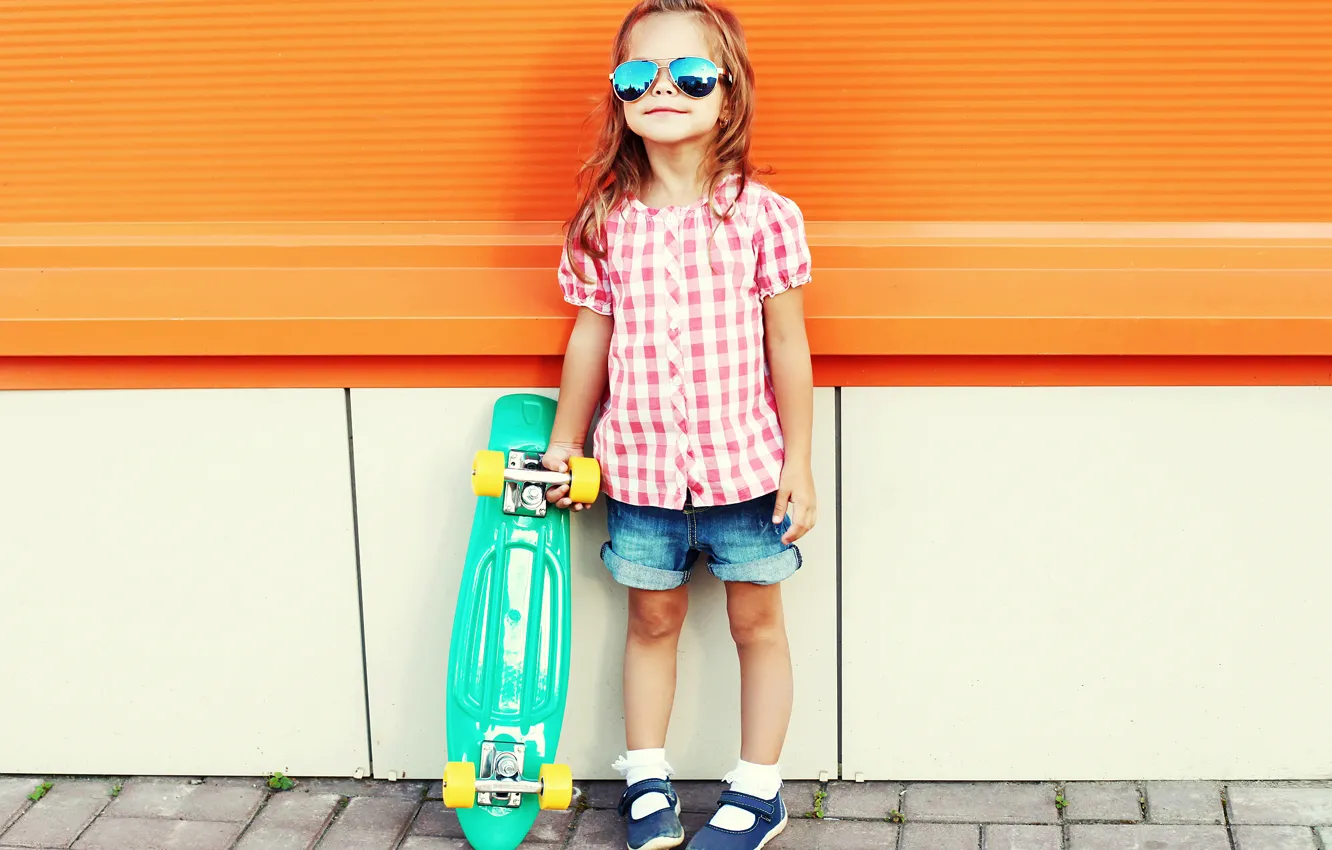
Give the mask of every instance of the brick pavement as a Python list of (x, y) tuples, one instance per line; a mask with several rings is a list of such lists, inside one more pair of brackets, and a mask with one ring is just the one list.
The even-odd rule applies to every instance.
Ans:
[[(790, 782), (784, 792), (793, 817), (785, 834), (769, 846), (774, 850), (1209, 850), (1332, 850), (1332, 782), (1151, 782), (915, 783)], [(0, 850), (361, 850), (467, 850), (455, 816), (441, 806), (439, 782), (302, 779), (289, 791), (271, 791), (262, 779), (151, 777), (115, 778), (0, 776)], [(525, 850), (621, 850), (624, 830), (613, 809), (621, 786), (613, 782), (580, 782), (576, 806), (568, 812), (542, 814)], [(685, 782), (679, 784), (686, 828), (691, 834), (710, 816), (720, 784)], [(36, 803), (27, 797), (44, 780), (53, 785)]]

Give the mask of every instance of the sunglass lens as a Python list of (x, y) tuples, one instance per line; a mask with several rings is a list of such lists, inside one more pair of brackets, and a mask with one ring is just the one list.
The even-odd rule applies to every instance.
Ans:
[(623, 101), (633, 102), (645, 95), (656, 79), (658, 68), (656, 64), (650, 61), (636, 60), (623, 63), (615, 69), (612, 82), (615, 94)]
[(705, 97), (713, 91), (718, 80), (718, 67), (708, 59), (696, 57), (686, 57), (673, 60), (670, 64), (670, 71), (672, 78), (681, 91), (690, 97), (697, 98)]

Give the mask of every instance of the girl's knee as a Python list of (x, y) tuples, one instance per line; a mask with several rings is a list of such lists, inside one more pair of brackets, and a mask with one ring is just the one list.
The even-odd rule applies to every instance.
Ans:
[(728, 612), (731, 635), (736, 644), (742, 647), (756, 644), (778, 642), (786, 639), (784, 618), (780, 595), (775, 593), (754, 593), (728, 599)]
[(655, 641), (678, 636), (683, 626), (687, 610), (688, 595), (671, 591), (644, 591), (631, 593), (628, 625), (631, 636), (642, 641)]

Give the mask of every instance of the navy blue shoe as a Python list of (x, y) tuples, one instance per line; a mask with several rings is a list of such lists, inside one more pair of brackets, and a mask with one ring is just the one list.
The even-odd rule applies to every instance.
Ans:
[(711, 824), (706, 825), (693, 837), (686, 850), (760, 850), (784, 831), (788, 820), (787, 811), (780, 793), (768, 801), (754, 796), (728, 790), (720, 794), (719, 807), (729, 805), (745, 810), (755, 815), (755, 823), (750, 829), (742, 832), (722, 829)]
[[(629, 786), (622, 795), (618, 808), (619, 813), (627, 821), (627, 850), (667, 850), (681, 846), (684, 840), (684, 831), (679, 819), (680, 801), (670, 782), (663, 779), (647, 779)], [(638, 820), (632, 819), (631, 812), (633, 802), (648, 793), (662, 793), (666, 798), (669, 806)]]

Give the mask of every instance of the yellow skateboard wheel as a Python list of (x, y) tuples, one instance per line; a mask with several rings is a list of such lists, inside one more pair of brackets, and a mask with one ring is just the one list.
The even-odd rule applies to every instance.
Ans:
[(568, 496), (575, 503), (590, 504), (595, 501), (600, 491), (600, 474), (599, 465), (594, 458), (580, 457), (570, 457), (568, 463), (572, 479)]
[(569, 766), (561, 764), (546, 764), (541, 767), (540, 774), (542, 789), (539, 795), (539, 807), (543, 810), (567, 810), (572, 803), (573, 787), (572, 773)]
[(449, 808), (473, 808), (476, 799), (475, 784), (475, 766), (468, 762), (448, 762), (445, 767), (444, 778), (443, 801), (445, 806)]
[(504, 453), (497, 451), (479, 451), (475, 454), (472, 470), (472, 485), (475, 496), (498, 497), (503, 495), (505, 462)]

